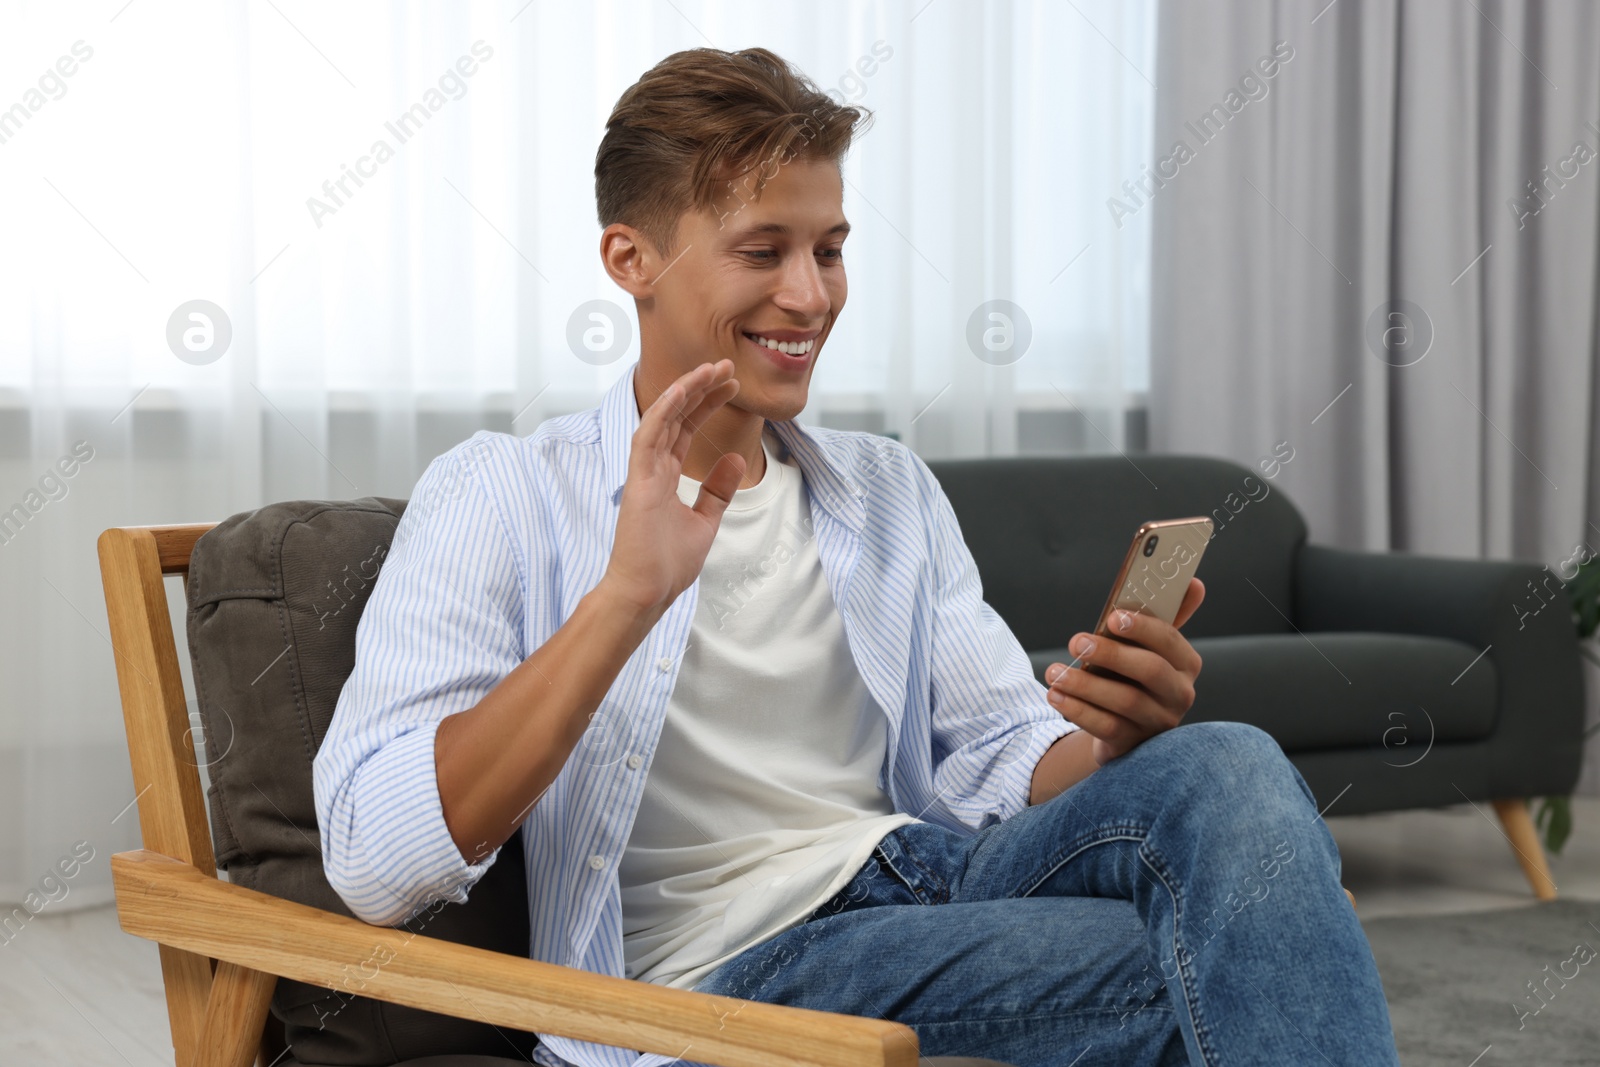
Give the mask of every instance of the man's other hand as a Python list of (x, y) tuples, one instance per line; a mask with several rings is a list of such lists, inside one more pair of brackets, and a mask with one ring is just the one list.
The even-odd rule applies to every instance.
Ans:
[[(1109, 624), (1113, 639), (1079, 632), (1070, 642), (1069, 649), (1077, 658), (1072, 666), (1054, 662), (1045, 671), (1050, 705), (1093, 737), (1093, 759), (1101, 766), (1158, 733), (1176, 727), (1192, 705), (1202, 660), (1179, 630), (1203, 602), (1205, 589), (1200, 579), (1192, 579), (1172, 625), (1143, 612), (1114, 611)], [(1110, 677), (1085, 671), (1082, 665), (1093, 665), (1118, 676)]]

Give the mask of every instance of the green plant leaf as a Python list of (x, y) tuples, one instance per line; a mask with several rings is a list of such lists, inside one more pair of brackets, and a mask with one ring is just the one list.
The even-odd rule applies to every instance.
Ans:
[[(1586, 641), (1600, 629), (1600, 556), (1595, 556), (1579, 566), (1571, 580), (1564, 583), (1570, 599), (1577, 634), (1581, 641)], [(1547, 853), (1558, 855), (1572, 831), (1572, 817), (1570, 797), (1542, 797), (1534, 819), (1536, 827), (1543, 835)], [(1580, 653), (1599, 666), (1600, 660), (1588, 644), (1580, 644)], [(1586, 741), (1592, 729), (1583, 734)]]
[(1579, 637), (1586, 639), (1593, 635), (1600, 626), (1600, 556), (1583, 563), (1566, 586), (1573, 609)]
[(1570, 797), (1561, 796), (1542, 798), (1534, 820), (1536, 826), (1543, 834), (1546, 851), (1552, 855), (1559, 855), (1572, 830), (1572, 819)]

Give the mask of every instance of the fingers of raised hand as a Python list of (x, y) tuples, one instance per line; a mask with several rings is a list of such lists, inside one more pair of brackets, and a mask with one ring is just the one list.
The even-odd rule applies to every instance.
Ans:
[(648, 412), (666, 420), (680, 419), (696, 406), (704, 394), (731, 379), (733, 371), (732, 360), (724, 359), (714, 363), (701, 364), (682, 375), (669, 385), (649, 408)]
[(677, 435), (671, 446), (672, 453), (681, 461), (686, 455), (699, 428), (713, 413), (737, 394), (739, 387), (737, 380), (729, 380), (703, 394), (699, 403), (686, 415), (677, 429)]
[(653, 450), (666, 452), (677, 443), (679, 427), (699, 406), (706, 393), (722, 386), (732, 379), (733, 365), (731, 360), (724, 359), (715, 363), (702, 364), (678, 378), (663, 391), (641, 416), (641, 426), (635, 440)]

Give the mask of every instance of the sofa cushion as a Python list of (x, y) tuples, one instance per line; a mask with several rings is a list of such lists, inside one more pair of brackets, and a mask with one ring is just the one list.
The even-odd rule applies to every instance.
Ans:
[[(187, 635), (211, 781), (208, 793), (216, 860), (233, 883), (346, 916), (352, 913), (324, 878), (312, 786), (312, 760), (325, 736), (344, 683), (354, 665), (356, 626), (406, 503), (401, 500), (369, 497), (346, 501), (291, 500), (232, 516), (203, 535), (194, 546), (187, 584)], [(536, 1036), (359, 997), (362, 961), (352, 961), (351, 980), (339, 991), (280, 979), (272, 1003), (294, 1057), (309, 1064), (380, 1065), (436, 1054), (530, 1055)], [(525, 874), (520, 835), (514, 835), (464, 905), (445, 903), (417, 914), (404, 928), (427, 936), (525, 957), (530, 949)]]
[(1092, 629), (1136, 530), (1144, 521), (1199, 516), (1211, 516), (1215, 530), (1198, 570), (1207, 590), (1205, 605), (1185, 631), (1191, 636), (1292, 632), (1285, 614), (1291, 611), (1291, 578), (1295, 553), (1306, 537), (1306, 525), (1288, 497), (1261, 473), (1225, 460), (1183, 456), (1140, 455), (935, 461), (928, 464), (949, 499), (981, 575), (984, 597), (1028, 650), (1062, 647), (1074, 632)]
[[(1309, 641), (1299, 634), (1196, 638), (1191, 641), (1203, 661), (1194, 704), (1184, 721), (1234, 720), (1263, 728), (1289, 753), (1338, 748), (1386, 749), (1384, 761), (1399, 767), (1421, 758), (1430, 744), (1478, 740), (1488, 736), (1494, 724), (1498, 682), (1493, 662), (1469, 645), (1447, 639), (1398, 634), (1319, 632)], [(1051, 662), (1073, 662), (1065, 647), (1030, 652), (1037, 678)]]

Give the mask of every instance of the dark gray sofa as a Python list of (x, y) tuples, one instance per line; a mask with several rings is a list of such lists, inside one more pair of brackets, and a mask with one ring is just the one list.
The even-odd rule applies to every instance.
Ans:
[[(930, 464), (950, 498), (983, 577), (986, 598), (1014, 630), (1041, 673), (1075, 631), (1091, 627), (1131, 533), (1142, 520), (1222, 511), (1201, 570), (1208, 600), (1186, 629), (1205, 661), (1191, 720), (1224, 718), (1252, 722), (1276, 736), (1324, 804), (1339, 799), (1334, 814), (1566, 792), (1576, 783), (1583, 712), (1576, 640), (1564, 613), (1547, 609), (1519, 630), (1513, 608), (1538, 568), (1523, 564), (1464, 562), (1342, 552), (1306, 544), (1306, 526), (1285, 496), (1244, 468), (1217, 460), (1140, 456), (1137, 470), (1124, 458), (955, 461)], [(356, 625), (406, 502), (368, 496), (350, 501), (289, 501), (232, 516), (198, 539), (187, 583), (187, 635), (207, 749), (210, 812), (218, 866), (236, 883), (345, 915), (351, 914), (322, 876), (310, 768), (354, 659)], [(471, 1054), (475, 1064), (526, 1062), (537, 1038), (363, 998), (355, 993), (279, 981), (272, 1010), (294, 1053), (276, 1065), (388, 1065), (441, 1054)], [(528, 921), (520, 838), (515, 836), (464, 905), (449, 904), (418, 922), (418, 933), (508, 953), (527, 953)]]
[(1134, 531), (1143, 520), (1212, 515), (1215, 532), (1199, 568), (1207, 598), (1184, 631), (1204, 660), (1188, 722), (1221, 719), (1249, 722), (1273, 734), (1331, 815), (1570, 793), (1579, 777), (1584, 708), (1580, 655), (1570, 615), (1561, 602), (1521, 619), (1529, 584), (1544, 577), (1539, 565), (1341, 551), (1307, 542), (1307, 526), (1289, 498), (1258, 472), (1218, 458), (1144, 456), (938, 461), (929, 464), (949, 497), (982, 577), (985, 598), (1013, 629), (1041, 677), (1049, 663), (1071, 661), (1064, 646), (1074, 633), (1092, 628)]

